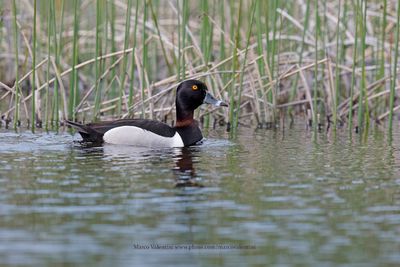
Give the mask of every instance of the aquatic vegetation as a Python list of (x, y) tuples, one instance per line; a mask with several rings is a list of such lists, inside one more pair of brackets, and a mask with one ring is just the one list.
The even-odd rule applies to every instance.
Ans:
[(260, 1), (254, 0), (150, 1), (144, 0), (108, 1), (104, 0), (94, 1), (41, 1), (5, 1), (0, 10), (0, 116), (9, 125), (28, 125), (33, 131), (35, 127), (56, 128), (66, 119), (86, 121), (134, 117), (159, 119), (165, 121), (173, 121), (174, 89), (181, 80), (191, 78), (204, 80), (214, 95), (231, 103), (228, 110), (214, 110), (204, 107), (195, 114), (207, 127), (219, 123), (232, 130), (241, 126), (270, 127), (286, 117), (308, 119), (315, 126), (325, 123), (331, 130), (346, 125), (350, 131), (361, 131), (369, 127), (370, 123), (388, 123), (390, 131), (400, 108), (398, 80), (398, 54), (400, 7), (395, 0), (373, 1), (358, 0), (352, 1)]

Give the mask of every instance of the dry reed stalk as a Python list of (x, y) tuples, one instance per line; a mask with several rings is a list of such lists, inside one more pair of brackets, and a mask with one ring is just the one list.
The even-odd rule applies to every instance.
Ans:
[[(166, 110), (173, 111), (173, 90), (178, 83), (179, 76), (205, 80), (215, 95), (226, 100), (230, 89), (238, 123), (243, 126), (251, 116), (258, 123), (269, 120), (271, 115), (283, 109), (300, 105), (312, 107), (314, 119), (324, 103), (329, 113), (336, 114), (343, 121), (348, 121), (349, 110), (355, 111), (359, 107), (360, 81), (365, 80), (363, 103), (371, 108), (367, 113), (375, 118), (386, 118), (388, 96), (387, 92), (389, 64), (383, 61), (391, 57), (392, 37), (397, 21), (393, 9), (388, 7), (386, 35), (373, 36), (373, 32), (382, 32), (379, 18), (383, 11), (371, 4), (358, 9), (368, 8), (367, 12), (354, 12), (350, 2), (344, 1), (340, 7), (347, 16), (341, 20), (338, 15), (338, 1), (323, 1), (319, 10), (310, 5), (310, 14), (319, 11), (319, 23), (313, 15), (306, 18), (305, 1), (295, 1), (289, 4), (277, 1), (256, 3), (261, 11), (268, 10), (268, 14), (255, 12), (255, 23), (251, 27), (251, 1), (243, 1), (241, 12), (244, 18), (239, 28), (235, 28), (236, 21), (232, 14), (239, 14), (239, 8), (233, 1), (229, 1), (223, 6), (203, 0), (202, 16), (194, 16), (193, 10), (199, 7), (195, 2), (187, 1), (184, 8), (176, 6), (176, 2), (146, 2), (150, 18), (140, 11), (137, 16), (127, 17), (127, 2), (119, 0), (108, 3), (114, 13), (114, 19), (108, 17), (108, 26), (112, 31), (112, 37), (101, 39), (105, 44), (103, 56), (93, 56), (101, 38), (96, 37), (95, 24), (86, 18), (80, 18), (78, 36), (79, 62), (74, 67), (79, 73), (79, 93), (84, 97), (76, 103), (75, 111), (79, 117), (91, 117), (96, 109), (94, 103), (98, 102), (100, 111), (106, 116), (113, 116), (118, 99), (112, 93), (118, 85), (123, 111), (122, 117), (136, 116), (141, 109), (144, 116), (161, 118)], [(58, 31), (62, 28), (72, 28), (74, 17), (70, 6), (66, 5), (61, 17), (63, 23), (54, 31), (55, 39), (59, 40), (60, 50), (55, 59), (50, 59), (48, 72), (41, 68), (46, 61), (38, 56), (39, 63), (34, 68), (38, 75), (34, 82), (36, 86), (35, 97), (25, 91), (18, 93), (4, 79), (0, 84), (4, 91), (0, 98), (0, 106), (8, 102), (8, 116), (15, 108), (17, 102), (25, 106), (21, 117), (31, 118), (29, 104), (43, 96), (46, 87), (46, 98), (56, 93), (52, 86), (56, 80), (61, 86), (59, 111), (65, 119), (69, 85), (66, 79), (73, 69), (64, 62), (72, 62), (71, 56), (73, 31)], [(19, 45), (27, 51), (26, 55), (11, 56), (0, 53), (1, 58), (18, 58), (21, 74), (17, 83), (22, 89), (27, 79), (32, 79), (33, 73), (27, 70), (26, 65), (32, 62), (33, 52), (29, 29), (25, 25), (33, 13), (32, 5), (18, 6), (18, 33), (22, 41)], [(94, 98), (93, 73), (95, 62), (104, 62), (104, 67), (95, 80), (103, 80), (106, 84), (102, 92), (102, 99)], [(130, 70), (131, 84), (125, 87), (121, 71), (116, 67), (121, 65), (121, 56), (127, 57), (130, 52), (134, 62)], [(361, 34), (353, 26), (361, 23), (366, 20), (364, 24), (367, 29), (364, 44), (364, 58), (351, 56), (357, 54), (354, 48)], [(37, 21), (38, 33), (38, 55), (43, 55), (46, 32), (44, 20), (39, 17)], [(138, 34), (131, 37), (124, 49), (126, 18), (132, 26), (137, 23), (139, 28), (145, 29), (146, 35)], [(95, 6), (92, 0), (78, 3), (83, 15)], [(313, 90), (313, 98), (306, 82), (318, 78), (321, 86)], [(229, 115), (227, 110), (216, 110), (212, 117), (224, 118), (227, 123)], [(350, 95), (349, 73), (354, 76), (354, 92)], [(399, 90), (395, 89), (394, 108), (397, 113)], [(209, 110), (201, 109), (196, 115), (202, 118), (209, 114)], [(341, 81), (341, 87), (334, 90), (332, 80)], [(298, 75), (304, 86), (293, 86)], [(36, 102), (35, 113), (40, 113), (41, 104)], [(177, 58), (181, 59), (184, 64), (177, 68)], [(7, 40), (0, 40), (0, 44), (7, 48)], [(320, 54), (317, 63), (313, 57), (316, 52)], [(174, 76), (171, 70), (179, 69), (178, 74)], [(47, 82), (43, 77), (45, 73), (50, 76)], [(142, 94), (135, 91), (138, 83)], [(300, 114), (305, 107), (294, 110)], [(177, 38), (177, 28), (183, 39)], [(323, 49), (314, 49), (316, 40), (318, 46)], [(5, 18), (5, 25), (12, 20)], [(13, 101), (21, 95), (21, 101)], [(385, 74), (378, 78), (377, 72)], [(292, 88), (293, 95), (287, 98)], [(327, 54), (322, 58), (322, 50)], [(139, 11), (144, 7), (141, 2)], [(149, 52), (143, 53), (148, 46)], [(203, 30), (209, 26), (212, 30)], [(137, 45), (131, 43), (134, 38)], [(264, 67), (261, 71), (258, 63)], [(314, 68), (316, 75), (310, 72)], [(336, 65), (333, 71), (332, 62)], [(4, 68), (0, 60), (0, 68)], [(306, 95), (306, 100), (300, 98)], [(340, 94), (339, 98), (333, 96)]]

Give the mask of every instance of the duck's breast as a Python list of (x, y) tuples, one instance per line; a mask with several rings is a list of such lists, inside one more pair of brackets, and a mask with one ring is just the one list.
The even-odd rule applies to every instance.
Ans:
[(139, 127), (133, 126), (119, 126), (121, 127), (116, 127), (109, 130), (104, 134), (103, 139), (105, 143), (125, 145), (141, 146), (152, 147), (183, 147), (184, 145), (181, 137), (177, 131), (172, 137), (163, 136), (148, 130), (143, 129)]

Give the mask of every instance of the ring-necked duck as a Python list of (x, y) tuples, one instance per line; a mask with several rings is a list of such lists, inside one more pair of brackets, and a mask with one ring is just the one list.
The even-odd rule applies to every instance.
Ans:
[(207, 87), (203, 82), (196, 80), (186, 80), (178, 85), (176, 95), (176, 123), (174, 127), (158, 121), (143, 119), (122, 119), (114, 121), (84, 124), (75, 123), (67, 120), (66, 124), (76, 128), (82, 137), (84, 141), (96, 143), (105, 143), (129, 145), (157, 147), (181, 147), (194, 145), (203, 139), (199, 124), (193, 117), (194, 112), (201, 104), (205, 103), (217, 106), (228, 106), (227, 104), (214, 98), (208, 91)]

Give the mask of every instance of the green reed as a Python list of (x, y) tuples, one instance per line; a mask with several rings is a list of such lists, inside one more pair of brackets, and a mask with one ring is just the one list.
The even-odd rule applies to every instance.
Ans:
[(234, 118), (233, 127), (234, 132), (237, 129), (239, 120), (239, 116), (243, 86), (244, 75), (247, 58), (249, 49), (251, 33), (251, 29), (253, 24), (256, 5), (257, 0), (253, 0), (252, 3), (250, 10), (251, 9), (249, 26), (249, 30), (248, 30), (246, 43), (245, 48), (245, 52), (241, 70), (240, 71), (240, 79), (239, 86), (238, 99), (236, 103), (236, 110)]
[[(173, 69), (173, 68), (171, 64), (168, 59), (166, 49), (164, 43), (162, 39), (160, 28), (158, 22), (157, 15), (153, 6), (153, 5), (152, 1), (148, 1), (152, 17), (157, 33), (159, 39), (159, 43), (162, 51), (162, 54), (163, 56), (168, 69), (168, 72), (171, 76)], [(136, 27), (138, 15), (137, 14), (137, 10), (136, 8), (135, 21), (135, 25), (134, 36), (136, 36)], [(133, 47), (135, 48), (135, 40), (134, 43)], [(138, 0), (136, 3), (138, 4)]]
[(131, 80), (129, 88), (128, 104), (129, 108), (133, 105), (134, 90), (135, 70), (135, 65), (136, 67), (135, 61), (137, 41), (137, 32), (138, 20), (139, 0), (136, 1), (135, 10), (135, 17), (133, 35), (133, 49), (131, 55), (131, 65), (130, 80)]
[(73, 33), (73, 40), (72, 63), (72, 69), (70, 81), (69, 100), (68, 118), (75, 121), (76, 115), (76, 111), (75, 109), (78, 103), (79, 94), (78, 81), (78, 71), (76, 67), (78, 63), (78, 52), (79, 30), (79, 6), (80, 0), (74, 0), (73, 3), (74, 16)]
[[(128, 58), (127, 55), (123, 54), (122, 56), (123, 58), (123, 62), (121, 72), (121, 76), (119, 92), (118, 111), (117, 110), (118, 115), (121, 115), (122, 110), (122, 106), (125, 89), (127, 62)], [(124, 46), (124, 51), (128, 49), (130, 33), (131, 10), (132, 8), (132, 0), (128, 0), (125, 19), (125, 25)], [(143, 30), (144, 32), (145, 30), (145, 26)]]
[[(110, 10), (109, 16), (110, 16), (109, 22), (110, 26), (109, 25), (110, 29), (111, 49), (111, 53), (115, 53), (117, 51), (116, 42), (116, 31), (115, 27), (116, 21), (116, 9), (115, 4), (111, 1), (107, 1), (108, 5), (108, 10)], [(112, 68), (111, 73), (111, 84), (110, 97), (113, 98), (117, 97), (116, 86), (113, 86), (113, 80), (115, 76), (116, 78), (116, 68)], [(113, 62), (117, 61), (117, 56), (113, 56), (111, 60)], [(140, 1), (138, 0), (135, 2), (137, 3)]]
[[(59, 37), (57, 40), (56, 8), (55, 10), (54, 2), (50, 3), (52, 17), (53, 33), (53, 38), (55, 63), (56, 67), (60, 66), (60, 62), (61, 52), (63, 48), (62, 35), (64, 23), (65, 5), (65, 0), (61, 0), (60, 5), (61, 9), (59, 13), (60, 17), (59, 32)], [(59, 117), (60, 110), (59, 105), (60, 107), (59, 100), (60, 102), (59, 91), (59, 83), (57, 78), (54, 83), (53, 109), (53, 119), (54, 123), (58, 128), (60, 118)], [(64, 106), (64, 111), (66, 108)], [(66, 116), (66, 114), (63, 115)]]
[(231, 126), (234, 126), (234, 121), (235, 115), (234, 115), (236, 103), (235, 105), (235, 98), (236, 96), (235, 91), (236, 87), (235, 83), (236, 77), (236, 71), (238, 68), (239, 64), (238, 55), (238, 51), (240, 43), (240, 29), (239, 25), (241, 25), (242, 11), (242, 0), (239, 0), (238, 14), (237, 17), (238, 19), (235, 34), (234, 48), (232, 52), (233, 56), (232, 61), (232, 67), (231, 84), (229, 90), (230, 105), (229, 106), (229, 122)]
[[(307, 36), (308, 27), (310, 19), (310, 9), (311, 3), (310, 5), (310, 0), (307, 0), (306, 5), (306, 9), (304, 18), (304, 22), (300, 46), (299, 59), (298, 65), (301, 67), (303, 63), (303, 56), (306, 45), (305, 42), (306, 34)], [(293, 101), (298, 89), (298, 87), (299, 73), (297, 73), (295, 77), (295, 80), (292, 87), (289, 100)], [(289, 108), (289, 113), (291, 112), (291, 108)]]
[[(384, 78), (385, 74), (385, 66), (386, 62), (385, 57), (385, 41), (386, 37), (387, 19), (387, 0), (383, 0), (382, 8), (383, 12), (382, 21), (380, 41), (379, 44), (381, 45), (379, 53), (379, 69), (377, 73), (376, 80), (379, 80)], [(378, 91), (380, 91), (384, 90), (384, 85), (380, 86)]]
[[(355, 23), (355, 32), (354, 45), (352, 53), (353, 55), (353, 62), (352, 66), (350, 91), (349, 102), (349, 106), (348, 125), (348, 129), (350, 133), (352, 132), (353, 128), (353, 102), (354, 90), (356, 82), (356, 65), (358, 54), (358, 41), (359, 37), (360, 25), (359, 23)], [(353, 9), (357, 11), (357, 8)]]
[[(337, 103), (339, 103), (340, 77), (339, 63), (340, 61), (340, 39), (341, 35), (337, 33), (336, 40), (336, 52), (337, 58), (336, 56), (335, 71), (335, 91), (333, 96), (333, 104), (332, 108), (333, 124), (334, 129), (336, 130), (338, 117), (337, 119)], [(339, 0), (338, 7), (337, 24), (336, 28), (336, 32), (339, 33), (340, 25), (341, 19), (340, 21), (341, 15), (341, 0)]]
[(95, 61), (95, 83), (94, 87), (95, 95), (94, 115), (94, 119), (98, 119), (97, 118), (99, 114), (102, 92), (102, 83), (100, 80), (100, 74), (102, 62), (99, 58), (102, 54), (102, 38), (101, 34), (102, 34), (101, 26), (103, 22), (103, 10), (105, 10), (105, 2), (100, 0), (96, 0), (96, 28)]
[[(279, 1), (277, 0), (273, 0), (272, 3), (272, 7), (269, 13), (271, 17), (272, 23), (272, 40), (267, 39), (267, 47), (269, 47), (268, 56), (269, 60), (269, 64), (268, 64), (270, 68), (271, 78), (273, 81), (275, 78), (275, 73), (276, 59), (275, 61), (276, 56), (277, 40), (276, 36), (277, 32), (277, 23), (278, 19), (277, 19), (279, 15), (277, 11)], [(268, 94), (268, 100), (269, 102), (273, 102), (273, 94), (271, 89)], [(266, 32), (268, 36), (269, 34), (269, 28), (267, 25), (267, 30)], [(276, 87), (277, 85), (278, 84), (274, 85)]]
[[(210, 52), (212, 48), (212, 47), (209, 46), (212, 44), (213, 35), (212, 34), (212, 30), (209, 18), (210, 14), (209, 13), (209, 7), (208, 0), (201, 0), (200, 3), (201, 17), (200, 42), (200, 48), (202, 52), (201, 56), (203, 60), (205, 66), (205, 70), (209, 69), (208, 68), (208, 61), (209, 63), (211, 53)], [(204, 119), (204, 124), (205, 128), (209, 128), (210, 119), (209, 114), (207, 114)], [(213, 85), (211, 88), (214, 89)]]
[(344, 29), (348, 28), (346, 26), (348, 22), (349, 18), (349, 5), (346, 0), (342, 2), (343, 7), (343, 11), (341, 17), (343, 28), (339, 28), (338, 30), (341, 31), (336, 34), (340, 34), (340, 39), (341, 37), (339, 49), (340, 55), (339, 57), (340, 61), (338, 61), (342, 64), (345, 63), (346, 59), (345, 57), (346, 55), (346, 43), (345, 45), (346, 37), (346, 32)]
[(360, 84), (360, 88), (358, 112), (358, 126), (361, 131), (364, 127), (364, 121), (366, 130), (369, 124), (369, 120), (368, 101), (366, 89), (366, 65), (365, 61), (366, 39), (366, 15), (367, 17), (366, 8), (366, 2), (363, 0), (360, 2), (357, 0), (357, 4), (358, 8), (357, 9), (359, 14), (359, 21), (361, 32), (361, 62), (362, 74)]
[(20, 103), (19, 96), (20, 92), (19, 81), (19, 59), (18, 36), (17, 19), (17, 15), (16, 0), (13, 0), (12, 6), (13, 20), (13, 30), (15, 57), (15, 79), (14, 86), (15, 104), (14, 109), (15, 107), (14, 120), (14, 128), (17, 128), (19, 119), (19, 101)]
[[(256, 17), (257, 41), (257, 53), (259, 57), (257, 61), (258, 70), (261, 77), (263, 77), (266, 75), (265, 66), (266, 64), (264, 56), (265, 50), (264, 52), (263, 37), (263, 33), (268, 36), (268, 32), (265, 32), (265, 31), (262, 18), (262, 12), (261, 1), (256, 1), (256, 4), (255, 9), (257, 13)], [(266, 122), (265, 113), (266, 105), (263, 101), (259, 101), (258, 105), (260, 105), (260, 113), (264, 113), (259, 115), (257, 118), (258, 122), (258, 124), (265, 122)], [(263, 91), (264, 90), (260, 89), (258, 90), (257, 91), (257, 95), (260, 100), (262, 99)], [(264, 84), (262, 80), (260, 79), (261, 85), (260, 83), (261, 88), (262, 88)]]
[[(221, 61), (225, 59), (226, 57), (225, 35), (225, 19), (226, 21), (225, 12), (225, 5), (224, 1), (218, 1), (219, 5), (218, 10), (219, 10), (220, 22), (220, 26), (221, 30), (219, 38), (220, 38), (219, 45), (219, 60)], [(222, 75), (222, 78), (225, 82), (226, 75)]]
[(182, 8), (180, 9), (178, 4), (178, 49), (179, 53), (178, 62), (178, 80), (184, 80), (186, 76), (185, 50), (184, 52), (184, 50), (186, 46), (186, 38), (187, 34), (186, 29), (189, 17), (189, 13), (190, 13), (188, 0), (182, 0)]
[[(393, 76), (394, 66), (386, 62), (392, 34), (390, 25), (397, 26), (397, 17), (390, 11), (388, 0), (383, 0), (381, 9), (365, 1), (294, 1), (287, 3), (272, 1), (225, 1), (203, 0), (196, 2), (185, 0), (175, 2), (155, 1), (83, 1), (50, 1), (49, 5), (31, 0), (33, 9), (12, 0), (12, 15), (8, 26), (7, 16), (3, 16), (0, 46), (7, 48), (9, 40), (14, 42), (9, 51), (20, 57), (11, 78), (18, 81), (11, 90), (0, 91), (0, 107), (9, 100), (9, 110), (1, 110), (2, 115), (12, 114), (15, 125), (25, 117), (31, 124), (32, 130), (37, 129), (43, 113), (43, 124), (46, 129), (64, 119), (106, 119), (110, 116), (121, 117), (150, 114), (171, 116), (172, 112), (165, 112), (173, 103), (167, 89), (164, 96), (163, 89), (183, 79), (199, 77), (206, 82), (217, 96), (228, 97), (230, 108), (214, 110), (213, 115), (217, 122), (229, 122), (234, 130), (239, 124), (258, 125), (275, 119), (287, 109), (291, 116), (302, 112), (309, 104), (313, 113), (314, 126), (318, 124), (318, 116), (332, 116), (334, 127), (344, 122), (352, 129), (353, 116), (357, 116), (358, 126), (365, 129), (369, 122), (393, 118), (398, 105), (398, 93), (385, 73), (388, 65)], [(199, 109), (195, 115), (202, 118), (205, 126), (209, 126), (210, 110)], [(95, 21), (80, 15), (86, 12), (96, 14)], [(391, 95), (385, 94), (386, 81), (390, 83)], [(311, 90), (307, 82), (314, 81)], [(32, 85), (31, 94), (25, 89)], [(0, 67), (4, 69), (6, 65), (2, 60)], [(335, 14), (336, 20), (328, 15)], [(375, 39), (377, 43), (366, 41)], [(43, 66), (39, 63), (47, 59)], [(302, 86), (298, 86), (300, 76)]]
[(44, 121), (45, 129), (48, 130), (49, 128), (49, 109), (50, 88), (49, 83), (50, 77), (51, 55), (51, 40), (53, 28), (56, 26), (52, 24), (53, 20), (53, 15), (54, 3), (50, 2), (48, 6), (47, 13), (47, 59), (46, 80), (46, 84), (45, 107), (45, 114)]
[(393, 67), (393, 73), (391, 79), (390, 87), (389, 108), (389, 132), (392, 132), (393, 116), (395, 92), (397, 77), (398, 76), (397, 69), (399, 54), (399, 45), (400, 37), (399, 39), (400, 31), (400, 24), (399, 26), (400, 18), (400, 1), (398, 1), (397, 10), (397, 20), (395, 36), (395, 53)]
[(318, 12), (318, 1), (315, 1), (315, 3), (314, 8), (315, 8), (314, 12), (316, 25), (315, 26), (315, 58), (314, 75), (314, 79), (313, 102), (313, 110), (312, 108), (313, 114), (313, 127), (316, 131), (318, 122), (317, 121), (317, 107), (318, 87), (318, 42), (320, 30), (320, 20)]
[(210, 45), (212, 41), (212, 30), (209, 19), (209, 8), (208, 1), (206, 0), (202, 0), (200, 3), (201, 6), (202, 18), (200, 33), (200, 47), (203, 53), (204, 63), (207, 67), (207, 64), (210, 59), (211, 52), (210, 49), (211, 49)]
[(142, 101), (141, 110), (141, 118), (145, 118), (145, 102), (146, 76), (146, 70), (148, 63), (148, 46), (146, 43), (147, 38), (148, 34), (147, 32), (146, 25), (148, 14), (148, 9), (149, 5), (147, 0), (145, 1), (144, 2), (143, 21), (142, 36), (142, 56), (141, 77), (141, 103)]
[(37, 2), (38, 1), (34, 0), (33, 5), (33, 36), (32, 43), (33, 41), (32, 48), (32, 87), (31, 91), (32, 95), (32, 101), (31, 99), (32, 105), (31, 103), (32, 107), (31, 113), (32, 111), (31, 118), (31, 129), (33, 133), (35, 129), (35, 119), (36, 109), (35, 105), (36, 95), (35, 89), (36, 85), (36, 49), (37, 39), (36, 41), (37, 35), (37, 26), (36, 28), (37, 23), (36, 19), (37, 11)]

